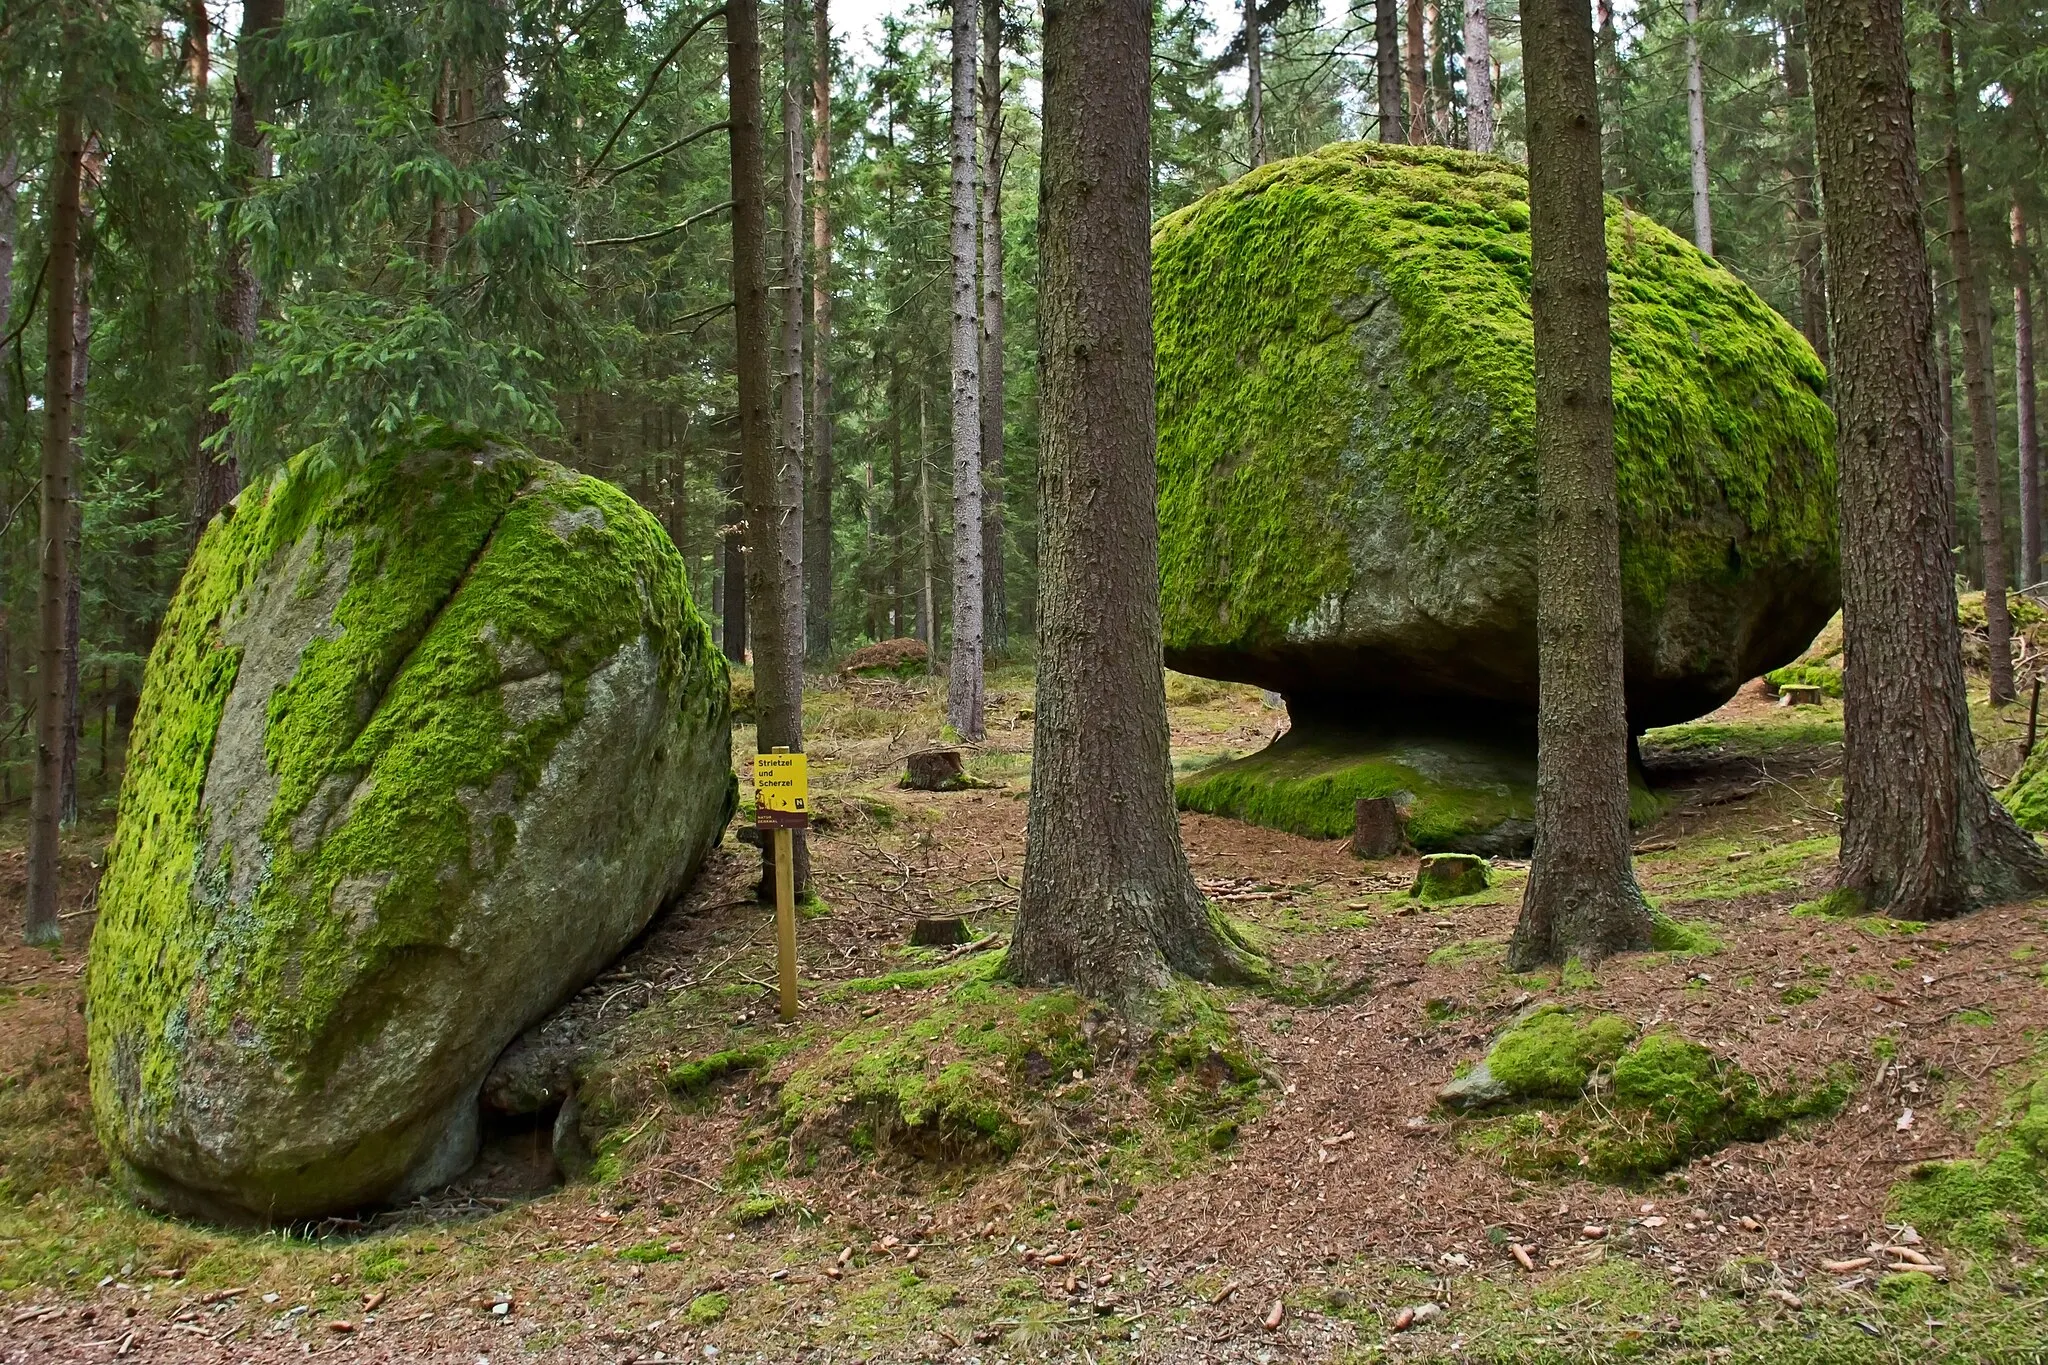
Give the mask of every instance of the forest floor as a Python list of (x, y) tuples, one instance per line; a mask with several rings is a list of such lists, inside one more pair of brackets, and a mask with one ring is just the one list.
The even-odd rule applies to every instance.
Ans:
[[(57, 953), (0, 947), (0, 1361), (729, 1361), (1086, 1361), (1487, 1360), (1912, 1361), (2048, 1359), (2048, 1183), (2015, 1136), (2048, 1136), (2048, 1091), (2027, 1111), (2048, 1019), (2048, 902), (1995, 908), (1943, 925), (1826, 919), (1806, 910), (1833, 872), (1840, 761), (1840, 706), (1779, 710), (1751, 689), (1712, 718), (1653, 735), (1644, 750), (1665, 813), (1637, 836), (1642, 885), (1697, 951), (1643, 953), (1548, 974), (1510, 975), (1502, 958), (1527, 866), (1504, 861), (1489, 892), (1427, 907), (1406, 896), (1415, 860), (1355, 861), (1343, 847), (1193, 814), (1181, 826), (1197, 877), (1273, 961), (1265, 987), (1177, 992), (1162, 1046), (1132, 1044), (1078, 1001), (993, 980), (1021, 872), (1031, 734), (1029, 673), (1011, 668), (990, 679), (990, 736), (969, 767), (991, 786), (938, 795), (897, 788), (904, 755), (940, 734), (938, 680), (821, 680), (809, 695), (817, 900), (802, 918), (803, 1012), (793, 1026), (774, 1019), (771, 916), (750, 895), (756, 855), (728, 839), (689, 895), (571, 1007), (601, 1054), (586, 1085), (604, 1132), (591, 1175), (556, 1187), (542, 1129), (498, 1133), (461, 1186), (397, 1211), (263, 1233), (222, 1231), (138, 1213), (111, 1190), (88, 1123), (80, 978), (107, 815), (89, 817), (68, 847), (65, 940)], [(1434, 1092), (1529, 1000), (1558, 999), (1699, 1040), (1776, 1088), (1848, 1082), (1839, 1109), (1628, 1187), (1514, 1166), (1514, 1153), (1582, 1133), (1563, 1109), (1507, 1120), (1453, 1118)], [(1177, 768), (1259, 748), (1285, 720), (1253, 690), (1174, 677), (1169, 686)], [(2025, 715), (1978, 713), (1988, 766), (2010, 773)], [(964, 914), (977, 937), (965, 950), (908, 948), (913, 921)], [(18, 919), (23, 876), (18, 815), (0, 854), (0, 923)], [(734, 734), (743, 780), (754, 734)], [(1929, 1164), (1983, 1152), (1983, 1167)]]

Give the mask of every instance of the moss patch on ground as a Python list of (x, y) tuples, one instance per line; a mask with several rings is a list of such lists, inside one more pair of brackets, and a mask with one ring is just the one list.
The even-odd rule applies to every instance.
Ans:
[[(1509, 1172), (1525, 1178), (1575, 1175), (1611, 1183), (1637, 1185), (1733, 1142), (1767, 1140), (1792, 1122), (1834, 1113), (1848, 1097), (1848, 1077), (1837, 1073), (1814, 1086), (1767, 1090), (1754, 1076), (1700, 1044), (1667, 1031), (1652, 1032), (1624, 1050), (1613, 1042), (1629, 1026), (1620, 1019), (1598, 1028), (1605, 1015), (1581, 1022), (1541, 1012), (1502, 1040), (1525, 1037), (1504, 1059), (1519, 1079), (1519, 1112), (1467, 1121), (1458, 1138), (1465, 1149), (1494, 1156)], [(1542, 1097), (1566, 1100), (1562, 1106), (1542, 1104)], [(1592, 1059), (1607, 1048), (1613, 1052), (1604, 1062)]]
[[(1353, 833), (1357, 800), (1391, 796), (1402, 808), (1407, 837), (1418, 850), (1505, 853), (1524, 847), (1533, 835), (1535, 766), (1533, 736), (1526, 746), (1478, 735), (1373, 735), (1302, 725), (1257, 753), (1198, 769), (1176, 785), (1179, 807), (1315, 838), (1347, 838)], [(1637, 781), (1631, 788), (1632, 817), (1640, 823), (1655, 817), (1658, 800)]]
[(1072, 993), (1028, 991), (994, 979), (1001, 955), (987, 954), (944, 989), (935, 1003), (906, 1018), (878, 1019), (843, 1035), (825, 1054), (800, 1066), (781, 1086), (778, 1110), (793, 1161), (816, 1160), (837, 1149), (864, 1155), (896, 1156), (933, 1164), (970, 1164), (1006, 1158), (1020, 1148), (1033, 1122), (1033, 1099), (1084, 1081), (1095, 1069), (1094, 1051), (1083, 1029), (1084, 1003)]
[(2048, 1250), (2048, 1069), (2013, 1097), (2007, 1111), (1980, 1141), (1976, 1159), (1923, 1163), (1892, 1189), (1890, 1202), (1893, 1215), (1944, 1243), (1980, 1254)]

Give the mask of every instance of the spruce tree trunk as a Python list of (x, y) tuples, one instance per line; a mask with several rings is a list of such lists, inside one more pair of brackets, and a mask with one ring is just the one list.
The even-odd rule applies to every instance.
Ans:
[(1841, 492), (1845, 673), (1845, 769), (1838, 905), (1909, 919), (1937, 919), (2048, 887), (2048, 862), (1983, 782), (1969, 721), (1950, 552), (1955, 532), (1954, 483), (1944, 467), (1931, 343), (1932, 295), (1920, 217), (1920, 190), (1902, 0), (1813, 0), (1808, 5), (1819, 169), (1825, 202)]
[(727, 451), (723, 474), (723, 528), (721, 536), (721, 647), (729, 663), (745, 665), (748, 645), (746, 549), (746, 517), (742, 450)]
[(1465, 78), (1467, 94), (1467, 139), (1470, 150), (1490, 154), (1494, 149), (1494, 123), (1490, 26), (1486, 0), (1465, 0)]
[(1396, 0), (1375, 0), (1374, 15), (1376, 92), (1379, 120), (1378, 138), (1381, 142), (1402, 143), (1407, 141), (1406, 125), (1402, 112), (1400, 37), (1400, 17)]
[(2022, 549), (2020, 575), (2021, 590), (2030, 591), (2041, 585), (2042, 534), (2040, 456), (2032, 308), (2033, 258), (2028, 221), (2019, 195), (2012, 196), (2009, 212), (2013, 250), (2013, 294), (2015, 349), (2015, 419), (2017, 427)]
[(1624, 689), (1617, 475), (1614, 444), (1607, 258), (1592, 14), (1587, 0), (1524, 0), (1521, 8), (1529, 118), (1530, 220), (1536, 399), (1539, 706), (1535, 849), (1521, 913), (1508, 950), (1512, 970), (1651, 946), (1651, 915), (1633, 877), (1629, 820), (1628, 733)]
[(1006, 392), (1004, 371), (1005, 319), (1003, 220), (1001, 199), (1004, 168), (1000, 143), (1003, 129), (1002, 0), (981, 0), (982, 35), (981, 318), (980, 354), (982, 447), (984, 626), (984, 652), (997, 655), (1006, 647), (1008, 633), (1004, 525)]
[[(12, 275), (15, 256), (20, 182), (18, 154), (10, 148), (0, 158), (0, 336), (11, 331)], [(0, 365), (0, 412), (7, 409), (11, 372), (6, 365)]]
[(833, 498), (836, 485), (833, 457), (830, 270), (832, 249), (828, 197), (831, 168), (831, 40), (827, 0), (813, 0), (813, 55), (811, 170), (812, 286), (812, 450), (808, 531), (805, 549), (807, 600), (807, 653), (818, 661), (830, 656), (833, 644)]
[[(50, 223), (46, 283), (46, 348), (39, 532), (38, 662), (35, 691), (37, 744), (28, 841), (25, 940), (32, 945), (58, 941), (58, 896), (61, 771), (67, 709), (64, 684), (68, 673), (65, 621), (70, 574), (70, 538), (76, 455), (72, 433), (73, 379), (84, 141), (80, 113), (82, 77), (74, 63), (68, 61), (60, 78), (54, 149), (49, 176)], [(82, 39), (67, 27), (66, 53), (78, 53)]]
[(1683, 0), (1686, 35), (1688, 126), (1692, 192), (1693, 238), (1700, 250), (1712, 256), (1713, 246), (1702, 62), (1699, 35), (1699, 0)]
[(1407, 110), (1406, 127), (1409, 142), (1414, 145), (1428, 144), (1430, 124), (1424, 27), (1424, 0), (1408, 0), (1406, 11), (1406, 64)]
[[(247, 199), (259, 182), (271, 174), (269, 143), (259, 124), (270, 115), (263, 74), (268, 62), (267, 45), (274, 40), (282, 24), (286, 0), (244, 0), (238, 40), (229, 133), (225, 151), (225, 181), (231, 204)], [(213, 375), (216, 385), (238, 373), (253, 352), (261, 313), (261, 292), (247, 246), (224, 222)], [(230, 448), (201, 449), (194, 473), (196, 533), (240, 491), (242, 475), (238, 455)], [(201, 417), (207, 438), (216, 444), (227, 419), (209, 408)]]
[(1957, 280), (1958, 312), (1963, 338), (1963, 375), (1973, 454), (1989, 654), (1990, 700), (1995, 706), (2010, 703), (2016, 696), (2011, 654), (2011, 619), (2007, 600), (2008, 574), (1991, 368), (1987, 293), (1976, 262), (1967, 219), (1967, 197), (1959, 137), (1960, 109), (1957, 91), (1952, 0), (1944, 0), (1941, 7), (1940, 54), (1947, 127), (1944, 163), (1946, 173), (1949, 246)]
[[(732, 265), (742, 480), (746, 497), (749, 552), (746, 557), (747, 614), (752, 634), (757, 721), (757, 753), (785, 745), (794, 752), (802, 749), (802, 655), (801, 470), (793, 450), (775, 442), (770, 420), (769, 310), (766, 283), (765, 172), (758, 0), (727, 0), (733, 242)], [(799, 891), (805, 886), (807, 866), (803, 841), (798, 839), (795, 873)], [(764, 885), (773, 883), (764, 849)]]
[(1041, 421), (1037, 720), (1024, 878), (1005, 974), (1024, 983), (1066, 984), (1138, 1018), (1171, 971), (1211, 978), (1234, 974), (1243, 964), (1210, 915), (1181, 848), (1172, 792), (1160, 633), (1150, 261), (1148, 0), (1047, 0), (1043, 36), (1043, 148), (1041, 160)]
[(927, 645), (927, 666), (930, 673), (937, 674), (940, 643), (936, 627), (935, 547), (937, 538), (930, 481), (930, 447), (925, 393), (921, 385), (918, 394), (918, 427), (917, 474), (919, 509), (920, 576), (919, 597), (919, 638)]
[(1781, 22), (1784, 77), (1788, 101), (1794, 108), (1793, 127), (1787, 143), (1787, 176), (1790, 183), (1795, 257), (1800, 275), (1800, 328), (1825, 366), (1830, 363), (1824, 257), (1822, 249), (1822, 229), (1816, 198), (1812, 140), (1807, 130), (1799, 124), (1798, 110), (1811, 102), (1804, 11), (1795, 4), (1787, 9)]
[(1258, 12), (1258, 0), (1242, 0), (1244, 12), (1242, 34), (1245, 50), (1247, 77), (1246, 101), (1248, 146), (1251, 167), (1255, 168), (1264, 164), (1267, 158), (1265, 129), (1263, 115), (1263, 84), (1261, 67), (1262, 43)]
[[(81, 625), (82, 504), (79, 495), (90, 359), (93, 240), (83, 225), (91, 220), (92, 209), (82, 190), (78, 280), (73, 318), (73, 361), (71, 425), (73, 495), (67, 529), (65, 616), (64, 741), (60, 759), (59, 822), (63, 829), (76, 824), (78, 817), (77, 781), (79, 749), (83, 723), (80, 675)], [(97, 180), (101, 162), (97, 138), (88, 138), (81, 185)]]
[(953, 473), (952, 589), (947, 717), (962, 739), (977, 743), (983, 736), (983, 533), (979, 295), (977, 229), (979, 217), (976, 90), (979, 29), (976, 0), (952, 0), (951, 81), (950, 245), (952, 272), (951, 365), (951, 425)]
[(805, 170), (809, 150), (804, 133), (804, 113), (809, 78), (802, 45), (804, 30), (802, 0), (784, 0), (781, 28), (782, 43), (780, 73), (782, 195), (780, 209), (780, 283), (781, 307), (778, 442), (775, 466), (779, 480), (792, 470), (797, 481), (796, 522), (792, 528), (778, 527), (778, 550), (785, 531), (795, 540), (798, 602), (797, 636), (798, 660), (803, 659), (805, 638), (803, 555), (807, 521), (804, 478), (807, 441), (805, 392), (810, 376), (805, 364), (805, 311), (808, 300), (804, 282)]

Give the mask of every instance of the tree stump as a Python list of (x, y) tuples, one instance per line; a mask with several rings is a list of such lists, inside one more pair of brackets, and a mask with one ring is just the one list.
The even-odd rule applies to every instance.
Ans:
[(1406, 845), (1405, 830), (1399, 807), (1392, 797), (1358, 798), (1354, 810), (1354, 831), (1350, 846), (1353, 855), (1362, 859), (1382, 858), (1398, 852)]
[(965, 784), (964, 757), (960, 749), (942, 748), (913, 752), (906, 757), (906, 769), (900, 785), (911, 789), (936, 792), (954, 790)]
[(940, 947), (961, 945), (971, 941), (971, 930), (964, 918), (956, 916), (937, 918), (919, 918), (915, 922), (909, 943), (916, 947)]
[(1824, 692), (1820, 686), (1805, 684), (1788, 684), (1781, 687), (1778, 705), (1782, 707), (1795, 706), (1817, 706), (1822, 704)]
[(1427, 902), (1446, 900), (1476, 894), (1487, 889), (1491, 883), (1491, 867), (1485, 858), (1465, 853), (1434, 853), (1423, 856), (1409, 893), (1411, 897)]

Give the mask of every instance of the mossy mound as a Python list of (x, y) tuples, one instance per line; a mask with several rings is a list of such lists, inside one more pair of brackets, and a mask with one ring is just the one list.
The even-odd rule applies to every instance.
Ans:
[(938, 1005), (909, 1019), (880, 1020), (849, 1032), (818, 1058), (799, 1067), (782, 1086), (779, 1104), (793, 1162), (826, 1159), (835, 1149), (935, 1164), (964, 1164), (1000, 1160), (1017, 1151), (1031, 1125), (1034, 1097), (1094, 1072), (1093, 1049), (1082, 1027), (1085, 1004), (1070, 992), (1029, 992), (992, 979), (1001, 954), (987, 954), (963, 977), (949, 972), (942, 980), (957, 980)]
[(1597, 1072), (1617, 1059), (1635, 1037), (1635, 1026), (1617, 1015), (1587, 1014), (1565, 1005), (1546, 1003), (1528, 1007), (1499, 1035), (1480, 1062), (1444, 1087), (1437, 1098), (1447, 1108), (1463, 1112), (1548, 1099), (1577, 1100)]
[[(1312, 838), (1345, 838), (1353, 834), (1357, 799), (1392, 797), (1400, 808), (1408, 842), (1423, 852), (1453, 851), (1492, 856), (1526, 855), (1534, 837), (1535, 751), (1533, 732), (1483, 717), (1465, 721), (1412, 715), (1403, 727), (1378, 731), (1300, 720), (1265, 750), (1198, 770), (1177, 782), (1176, 795), (1181, 808), (1245, 821)], [(1659, 803), (1632, 770), (1631, 817), (1641, 824), (1655, 817)]]
[[(1503, 160), (1446, 150), (1350, 142), (1260, 168), (1161, 221), (1153, 236), (1164, 643), (1171, 668), (1279, 690), (1299, 720), (1396, 713), (1414, 699), (1472, 698), (1533, 712), (1536, 695), (1533, 397), (1526, 172)], [(1805, 340), (1732, 274), (1672, 233), (1610, 200), (1608, 217), (1628, 706), (1635, 729), (1689, 719), (1714, 709), (1747, 680), (1796, 656), (1839, 604), (1833, 416), (1823, 399), (1824, 371)]]
[(173, 1209), (229, 1218), (293, 1219), (410, 1195), (460, 1174), (476, 1151), (478, 1087), (511, 1038), (601, 969), (691, 877), (733, 810), (726, 670), (689, 598), (682, 562), (656, 521), (615, 488), (501, 444), (445, 433), (390, 449), (345, 482), (296, 463), (247, 491), (203, 534), (148, 663), (92, 949), (87, 1009), (94, 1122), (118, 1170), (142, 1199)]
[[(1069, 992), (1022, 989), (997, 978), (1003, 955), (991, 952), (966, 963), (847, 985), (856, 990), (928, 991), (937, 997), (909, 1014), (858, 1028), (797, 1067), (780, 1086), (776, 1125), (792, 1171), (847, 1160), (880, 1159), (938, 1175), (1002, 1162), (1039, 1137), (1096, 1131), (1126, 1150), (1145, 1149), (1166, 1166), (1231, 1146), (1242, 1122), (1256, 1107), (1267, 1078), (1208, 989), (1182, 981), (1160, 996), (1158, 1013), (1128, 1072), (1102, 1069), (1125, 1049), (1123, 1027)], [(1047, 1124), (1056, 1104), (1060, 1124)]]
[[(1523, 1034), (1523, 1042), (1503, 1058), (1488, 1054), (1488, 1068), (1504, 1063), (1516, 1080), (1503, 1103), (1521, 1103), (1519, 1112), (1472, 1121), (1460, 1137), (1466, 1148), (1494, 1156), (1512, 1173), (1524, 1177), (1577, 1175), (1610, 1183), (1639, 1184), (1735, 1142), (1767, 1140), (1793, 1121), (1834, 1113), (1848, 1097), (1848, 1079), (1839, 1073), (1811, 1089), (1766, 1090), (1754, 1076), (1700, 1044), (1667, 1031), (1652, 1032), (1624, 1049), (1614, 1046), (1628, 1025), (1610, 1015), (1561, 1023), (1540, 1014), (1501, 1040)], [(1582, 1069), (1585, 1075), (1575, 1090), (1569, 1083)]]

